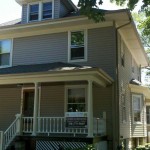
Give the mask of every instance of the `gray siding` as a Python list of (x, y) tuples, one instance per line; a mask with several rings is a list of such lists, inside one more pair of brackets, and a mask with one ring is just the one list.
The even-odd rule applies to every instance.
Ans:
[[(130, 52), (126, 46), (127, 45), (124, 45), (125, 59), (125, 63), (124, 67), (122, 66), (121, 61), (121, 38), (119, 35), (118, 48), (118, 55), (119, 73), (119, 95), (120, 113), (120, 135), (124, 137), (122, 138), (128, 138), (132, 136), (138, 136), (140, 137), (144, 134), (143, 127), (142, 125), (133, 125), (132, 118), (132, 97), (130, 91), (129, 86), (128, 86), (132, 78), (139, 80), (138, 79), (140, 76), (139, 65), (138, 67), (135, 61), (134, 62), (134, 70), (133, 72), (132, 61), (132, 56)], [(123, 94), (124, 93), (123, 90), (125, 90), (125, 95), (126, 107), (126, 114), (127, 120), (126, 122), (122, 122), (122, 111), (121, 98), (121, 94)]]
[(54, 17), (55, 19), (60, 17), (60, 0), (54, 0)]
[(66, 8), (62, 2), (60, 2), (60, 18), (65, 16), (65, 15), (69, 13), (68, 9)]
[(39, 36), (29, 37), (14, 39), (13, 61), (13, 65), (34, 64), (39, 63), (37, 64), (43, 63), (58, 62), (56, 61), (62, 62), (66, 62), (67, 58), (67, 37), (67, 33), (57, 33), (59, 34), (43, 35)]
[(27, 23), (27, 4), (23, 4), (25, 5), (22, 5), (22, 23)]
[(65, 106), (64, 97), (65, 99), (64, 92), (64, 85), (52, 85), (48, 86), (42, 86), (41, 89), (41, 96), (40, 109), (40, 113), (41, 111), (40, 115), (46, 117), (44, 116), (48, 117), (50, 116), (53, 117), (64, 117), (64, 104)]
[(21, 96), (21, 90), (20, 88), (10, 87), (5, 87), (7, 88), (3, 87), (5, 88), (0, 88), (0, 131), (5, 131), (15, 119), (15, 115), (19, 113), (20, 113)]
[(109, 74), (113, 79), (115, 76), (115, 66), (116, 58), (115, 60), (116, 54), (116, 53), (115, 30), (113, 27), (105, 27), (107, 28), (102, 28), (92, 29), (88, 30), (88, 62), (84, 63), (79, 63), (77, 64), (83, 65), (87, 65), (99, 67)]
[[(101, 113), (104, 112), (106, 112), (106, 127), (107, 131), (108, 139), (112, 139), (113, 134), (112, 130), (113, 132), (113, 125), (112, 120), (113, 122), (112, 103), (112, 96), (113, 98), (112, 91), (112, 86), (104, 88), (100, 87), (94, 86), (93, 91), (93, 114), (95, 118), (99, 118)], [(109, 144), (109, 149), (112, 149), (110, 142)]]
[[(54, 34), (44, 35), (29, 37), (20, 38), (14, 39), (13, 61), (13, 65), (33, 64), (40, 63), (61, 62), (68, 62), (68, 34), (69, 33), (65, 32), (64, 33), (60, 33)], [(110, 76), (114, 77), (115, 75), (115, 35), (114, 31), (115, 31), (113, 27), (106, 27), (108, 28), (104, 28), (92, 29), (88, 30), (88, 61), (86, 62), (75, 63), (77, 64), (89, 66), (99, 67), (109, 74)]]

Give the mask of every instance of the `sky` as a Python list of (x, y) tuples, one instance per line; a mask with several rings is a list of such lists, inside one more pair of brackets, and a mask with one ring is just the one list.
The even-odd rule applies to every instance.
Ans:
[[(18, 3), (17, 4), (15, 0), (0, 0), (0, 23), (3, 23), (8, 21), (13, 20), (20, 18), (21, 18), (21, 7)], [(102, 5), (101, 9), (113, 10), (115, 9), (119, 9), (122, 7), (118, 7), (114, 4), (109, 3), (110, 0), (104, 0), (103, 7)], [(71, 0), (75, 3), (73, 4), (77, 4), (78, 0)]]

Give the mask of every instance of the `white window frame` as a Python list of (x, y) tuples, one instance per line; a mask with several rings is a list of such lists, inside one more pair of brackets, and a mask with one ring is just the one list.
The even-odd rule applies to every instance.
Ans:
[(10, 54), (9, 60), (10, 64), (8, 65), (0, 65), (0, 68), (5, 68), (13, 66), (12, 65), (12, 58), (13, 54), (12, 56), (13, 50), (13, 39), (0, 39), (0, 41), (9, 40), (10, 40), (11, 43)]
[[(54, 19), (54, 0), (44, 0), (42, 1), (29, 3), (27, 7), (27, 22), (33, 22), (45, 20), (50, 19)], [(52, 2), (52, 18), (48, 18), (44, 19), (42, 18), (43, 12), (43, 3), (47, 3), (45, 2)], [(37, 20), (33, 21), (35, 20), (31, 21), (29, 20), (30, 16), (30, 5), (34, 5), (37, 4), (39, 5), (39, 9), (38, 20)]]
[[(138, 94), (132, 94), (132, 113), (133, 115), (132, 116), (133, 124), (142, 124), (142, 95)], [(134, 100), (133, 97), (137, 97), (140, 98), (140, 110), (139, 108), (140, 114), (140, 121), (136, 121), (138, 122), (134, 121), (134, 108), (133, 103), (134, 105), (133, 100)]]
[(65, 108), (64, 112), (68, 112), (67, 106), (68, 104), (68, 89), (75, 89), (84, 88), (85, 90), (85, 112), (89, 111), (88, 110), (87, 103), (88, 102), (87, 99), (87, 85), (66, 85), (65, 88), (65, 103), (64, 110)]
[[(87, 29), (83, 29), (79, 30), (76, 30), (68, 31), (68, 62), (83, 62), (87, 61), (87, 54), (88, 56), (87, 52), (88, 54), (87, 49), (88, 37), (88, 33)], [(78, 31), (83, 31), (84, 33), (84, 59), (81, 59), (71, 60), (71, 33), (74, 32), (80, 32)]]

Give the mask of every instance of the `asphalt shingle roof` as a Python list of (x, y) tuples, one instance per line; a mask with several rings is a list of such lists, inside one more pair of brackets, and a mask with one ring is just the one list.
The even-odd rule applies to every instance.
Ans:
[(59, 62), (55, 62), (55, 63), (37, 64), (27, 65), (22, 65), (14, 66), (6, 68), (1, 68), (0, 71), (0, 75), (9, 74), (13, 74), (28, 73), (40, 72), (55, 71), (70, 70), (76, 70), (84, 68), (83, 66), (72, 64)]

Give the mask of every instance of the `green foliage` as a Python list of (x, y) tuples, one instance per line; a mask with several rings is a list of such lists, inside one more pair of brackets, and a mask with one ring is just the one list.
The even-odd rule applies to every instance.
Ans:
[(140, 145), (134, 150), (150, 150), (150, 143), (146, 143), (145, 145)]
[(91, 144), (92, 145), (88, 145), (83, 148), (74, 149), (70, 148), (64, 150), (95, 150), (94, 146)]
[(104, 11), (99, 9), (98, 6), (98, 5), (102, 5), (103, 1), (101, 0), (100, 0), (98, 4), (97, 5), (97, 0), (79, 0), (78, 5), (79, 9), (80, 7), (80, 12), (83, 16), (84, 15), (88, 16), (89, 19), (92, 19), (96, 22), (102, 21), (106, 20), (104, 18)]
[[(99, 10), (99, 5), (102, 5), (104, 0), (79, 0), (78, 5), (78, 6), (80, 9), (80, 14), (88, 16), (89, 19), (93, 19), (96, 22), (104, 21), (105, 19), (104, 17), (105, 11), (104, 11), (100, 9)], [(140, 0), (110, 0), (110, 2), (115, 3), (117, 4), (115, 5), (123, 6), (125, 3), (129, 9), (132, 10), (134, 9), (137, 4)], [(142, 4), (141, 9), (145, 12), (147, 17), (150, 16), (150, 0), (143, 0), (143, 6)]]

